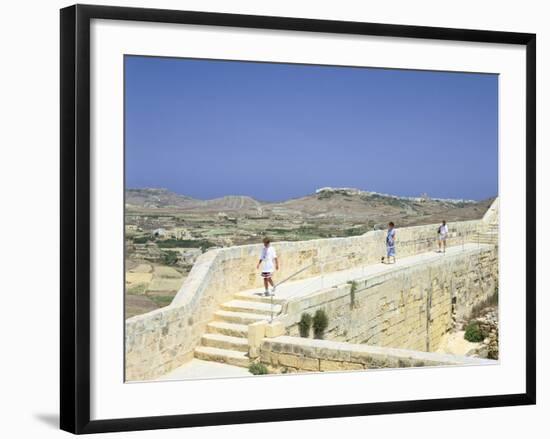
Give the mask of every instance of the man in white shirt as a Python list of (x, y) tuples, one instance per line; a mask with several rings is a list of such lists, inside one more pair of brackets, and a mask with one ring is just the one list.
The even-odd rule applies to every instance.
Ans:
[(446, 224), (446, 221), (442, 221), (442, 224), (439, 226), (438, 231), (439, 240), (438, 241), (439, 250), (437, 251), (441, 252), (441, 249), (443, 245), (443, 253), (447, 252), (446, 251), (446, 241), (448, 233), (448, 228)]
[[(262, 269), (261, 276), (263, 277), (265, 290), (264, 295), (267, 296), (274, 295), (276, 288), (272, 279), (272, 275), (274, 271), (279, 269), (279, 265), (277, 255), (275, 249), (270, 245), (270, 241), (267, 237), (263, 239), (264, 246), (262, 249), (258, 263), (256, 269), (259, 269), (262, 264)], [(270, 293), (268, 288), (269, 284), (273, 287), (271, 293)]]

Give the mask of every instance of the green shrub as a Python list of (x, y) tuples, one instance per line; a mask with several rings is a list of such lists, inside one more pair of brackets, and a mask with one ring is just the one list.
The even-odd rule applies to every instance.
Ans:
[(313, 323), (314, 337), (318, 339), (322, 339), (325, 331), (328, 326), (328, 317), (325, 311), (319, 308), (315, 313), (313, 319)]
[(484, 337), (478, 323), (474, 321), (469, 323), (466, 328), (464, 336), (465, 339), (470, 342), (479, 342), (483, 341)]
[(310, 331), (312, 324), (312, 318), (310, 314), (308, 313), (303, 313), (300, 320), (298, 324), (299, 328), (300, 336), (305, 338), (309, 338)]
[(267, 368), (264, 364), (260, 363), (254, 363), (249, 366), (249, 372), (253, 374), (254, 375), (260, 375), (267, 374), (269, 373)]
[(151, 240), (148, 236), (143, 236), (139, 237), (135, 237), (133, 238), (133, 242), (136, 244), (144, 244)]
[(162, 255), (162, 262), (166, 265), (175, 265), (178, 259), (178, 255), (177, 252), (173, 251), (164, 251)]
[(157, 246), (161, 248), (200, 248), (204, 250), (215, 246), (215, 244), (205, 239), (199, 239), (195, 240), (189, 239), (166, 239), (157, 241)]

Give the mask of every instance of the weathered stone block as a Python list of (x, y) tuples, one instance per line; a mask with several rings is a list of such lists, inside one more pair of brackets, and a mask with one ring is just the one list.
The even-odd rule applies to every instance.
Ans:
[(285, 325), (280, 321), (275, 321), (271, 323), (266, 325), (265, 330), (265, 337), (272, 338), (284, 335), (286, 330), (285, 329)]
[(255, 322), (248, 325), (248, 332), (249, 358), (257, 358), (260, 354), (260, 346), (265, 336), (266, 329), (267, 323), (264, 321), (258, 321), (260, 322)]
[(357, 363), (345, 362), (341, 361), (325, 360), (321, 359), (319, 365), (319, 369), (322, 371), (332, 371), (355, 370), (361, 370), (365, 368), (364, 365)]
[(280, 365), (297, 368), (300, 368), (299, 363), (299, 361), (300, 357), (290, 354), (284, 354), (282, 353), (278, 355), (278, 362)]
[(310, 371), (319, 371), (319, 359), (315, 358), (301, 357), (299, 357), (299, 369)]

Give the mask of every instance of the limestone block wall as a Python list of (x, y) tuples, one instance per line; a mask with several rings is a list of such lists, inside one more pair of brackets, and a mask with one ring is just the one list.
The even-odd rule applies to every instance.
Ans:
[[(222, 303), (232, 298), (236, 292), (261, 287), (261, 279), (255, 268), (262, 246), (258, 244), (212, 250), (200, 256), (183, 285), (171, 304), (167, 307), (127, 319), (126, 324), (126, 380), (145, 380), (159, 376), (182, 364), (193, 356), (193, 352), (213, 315)], [(385, 254), (385, 231), (371, 231), (361, 236), (345, 238), (335, 238), (296, 242), (274, 242), (280, 259), (280, 269), (275, 280), (284, 279), (304, 268), (294, 279), (312, 277), (324, 271), (328, 272), (342, 270), (379, 261), (381, 256)], [(397, 229), (397, 256), (402, 257), (430, 250), (435, 246), (437, 224)], [(459, 244), (475, 237), (482, 220), (449, 223), (449, 245)]]
[(498, 247), (493, 247), (491, 251), (485, 251), (480, 253), (478, 257), (471, 260), (472, 264), (468, 267), (469, 275), (465, 277), (455, 278), (453, 285), (453, 296), (454, 304), (453, 308), (456, 313), (456, 320), (469, 318), (474, 307), (483, 302), (493, 295), (498, 287)]
[(217, 304), (213, 299), (212, 290), (220, 291), (223, 296), (222, 275), (211, 268), (216, 266), (217, 251), (213, 251), (202, 255), (195, 264), (192, 271), (193, 275), (188, 284), (195, 294), (189, 294), (176, 306), (169, 306), (127, 319), (125, 327), (125, 379), (129, 381), (151, 379), (164, 374), (193, 358), (193, 351), (204, 331), (205, 326), (211, 318), (212, 313), (217, 310)]
[(277, 367), (285, 367), (297, 371), (334, 371), (406, 367), (414, 367), (452, 365), (470, 365), (497, 364), (498, 361), (445, 354), (421, 352), (410, 350), (381, 347), (321, 340), (306, 339), (297, 337), (282, 336), (274, 338), (264, 338), (260, 348), (260, 358), (262, 362)]
[(493, 202), (487, 211), (484, 215), (481, 222), (489, 225), (492, 224), (499, 224), (499, 203), (500, 201), (498, 197), (493, 201)]
[(352, 299), (350, 284), (323, 290), (311, 295), (290, 301), (286, 306), (285, 314), (280, 317), (287, 328), (287, 335), (299, 336), (298, 323), (303, 312), (313, 315), (317, 309), (324, 309), (330, 319), (324, 339), (353, 343), (427, 351), (436, 350), (442, 337), (453, 325), (453, 309), (460, 315), (468, 314), (475, 305), (487, 299), (494, 291), (498, 276), (498, 265), (497, 252), (493, 246), (485, 245), (459, 254), (440, 257), (434, 262), (406, 268), (396, 268), (391, 273), (356, 281), (356, 290)]
[[(275, 275), (279, 280), (287, 278), (303, 268), (310, 267), (292, 278), (293, 280), (315, 276), (323, 272), (330, 272), (349, 269), (358, 266), (378, 262), (385, 253), (385, 231), (372, 231), (360, 236), (345, 238), (335, 238), (293, 242), (274, 242), (280, 261), (280, 271)], [(195, 270), (195, 266), (171, 304), (175, 306), (185, 302), (187, 296), (195, 294), (197, 284), (203, 285), (215, 295), (221, 294), (216, 290), (220, 287), (224, 289), (223, 295), (231, 295), (244, 290), (261, 287), (262, 283), (259, 274), (255, 269), (263, 245), (259, 244), (218, 249), (207, 253), (199, 258), (198, 263), (205, 257), (209, 260), (208, 264), (199, 264), (203, 267), (208, 266), (207, 270)], [(397, 251), (400, 258), (434, 249), (436, 244), (436, 233), (438, 224), (403, 228), (397, 230), (398, 238)], [(449, 225), (449, 245), (456, 245), (474, 238), (480, 227), (480, 220), (453, 223)], [(213, 252), (215, 257), (206, 257)]]

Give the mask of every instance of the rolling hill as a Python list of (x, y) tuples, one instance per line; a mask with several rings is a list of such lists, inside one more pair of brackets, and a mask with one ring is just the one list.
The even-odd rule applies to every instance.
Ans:
[(348, 188), (320, 188), (316, 193), (297, 198), (275, 203), (262, 202), (248, 196), (233, 195), (207, 200), (201, 200), (172, 192), (166, 189), (142, 188), (144, 189), (127, 189), (126, 194), (126, 207), (129, 212), (143, 211), (203, 213), (208, 214), (223, 212), (236, 217), (266, 216), (280, 218), (324, 219), (344, 219), (354, 221), (369, 219), (376, 222), (382, 222), (390, 219), (399, 220), (401, 225), (412, 225), (439, 221), (443, 219), (450, 221), (480, 218), (494, 198), (481, 201), (444, 199), (431, 199), (427, 197), (403, 197)]

